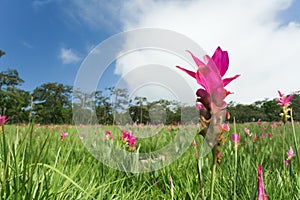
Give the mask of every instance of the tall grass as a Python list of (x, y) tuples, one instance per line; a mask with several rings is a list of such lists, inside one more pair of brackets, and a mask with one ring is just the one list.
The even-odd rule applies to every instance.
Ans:
[[(201, 193), (199, 189), (197, 166), (193, 145), (177, 160), (170, 165), (160, 170), (141, 174), (136, 174), (118, 171), (104, 165), (89, 154), (74, 127), (70, 126), (43, 126), (33, 125), (27, 126), (5, 125), (0, 136), (0, 193), (1, 199), (116, 199), (201, 199)], [(254, 123), (249, 124), (237, 124), (236, 132), (241, 134), (240, 144), (237, 153), (237, 170), (235, 170), (233, 145), (230, 138), (232, 131), (228, 133), (228, 138), (224, 145), (222, 152), (222, 163), (216, 167), (216, 173), (214, 199), (233, 199), (235, 191), (237, 199), (256, 199), (257, 191), (257, 165), (262, 164), (264, 171), (265, 190), (271, 199), (300, 199), (300, 167), (295, 157), (287, 168), (283, 165), (282, 152), (289, 149), (282, 150), (282, 146), (294, 146), (293, 134), (290, 123), (286, 124), (286, 136), (283, 135), (283, 126), (271, 130), (270, 123), (264, 123), (261, 127)], [(163, 147), (177, 132), (176, 127), (165, 128), (149, 142), (145, 140), (138, 140), (140, 151), (144, 152)], [(209, 188), (211, 183), (211, 173), (210, 166), (212, 157), (209, 155), (201, 159), (202, 184), (204, 188)], [(121, 133), (114, 127), (108, 127), (102, 126), (102, 130), (99, 130), (99, 134), (105, 134), (105, 129), (110, 129), (117, 141)], [(252, 137), (246, 137), (244, 133), (244, 127), (249, 128), (253, 134), (253, 137), (259, 136), (253, 143)], [(60, 135), (62, 131), (70, 133), (65, 139), (61, 140)], [(295, 123), (295, 134), (300, 135), (300, 125)], [(202, 137), (196, 136), (197, 143), (201, 146)], [(209, 197), (209, 189), (204, 189), (204, 196)], [(267, 136), (270, 131), (274, 134), (271, 139)], [(265, 138), (260, 137), (262, 132), (266, 133)], [(173, 186), (171, 189), (170, 175), (173, 181)], [(283, 144), (283, 136), (285, 140), (286, 144)], [(266, 125), (266, 130), (261, 129)], [(235, 184), (236, 190), (232, 189)]]

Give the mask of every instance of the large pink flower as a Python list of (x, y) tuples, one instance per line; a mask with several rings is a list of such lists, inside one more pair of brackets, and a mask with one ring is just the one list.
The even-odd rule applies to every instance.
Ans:
[(285, 96), (278, 90), (279, 96), (281, 98), (276, 98), (275, 100), (277, 101), (279, 106), (284, 107), (289, 107), (291, 104), (290, 100), (293, 98), (294, 94), (291, 95), (287, 97)]
[[(212, 70), (217, 69), (220, 76), (220, 78), (224, 76), (228, 69), (229, 64), (229, 60), (227, 51), (223, 51), (219, 46), (215, 51), (211, 59), (208, 55), (204, 56), (204, 61), (206, 62), (203, 62), (191, 52), (186, 51), (190, 53), (198, 68), (205, 66), (214, 69)], [(184, 71), (191, 76), (196, 79), (198, 83), (202, 86), (210, 93), (207, 83), (207, 82), (203, 77), (199, 69), (195, 72), (185, 69), (179, 66), (175, 66), (178, 68)], [(241, 75), (236, 75), (230, 78), (226, 78), (222, 79), (222, 80), (224, 87), (230, 83), (232, 81), (240, 76)]]

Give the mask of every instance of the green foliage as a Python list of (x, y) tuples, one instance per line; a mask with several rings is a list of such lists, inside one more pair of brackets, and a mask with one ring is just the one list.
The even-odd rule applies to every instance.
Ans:
[(71, 104), (70, 100), (72, 88), (71, 86), (66, 86), (62, 84), (54, 83), (46, 83), (35, 89), (32, 94), (34, 102), (33, 112), (35, 121), (41, 123), (46, 123), (44, 124), (50, 123), (59, 124), (66, 123), (70, 123), (71, 109)]
[[(197, 176), (195, 154), (192, 144), (190, 148), (177, 160), (168, 166), (157, 171), (140, 174), (127, 173), (114, 170), (104, 165), (90, 155), (81, 141), (75, 128), (71, 126), (24, 126), (4, 125), (4, 132), (0, 134), (0, 199), (140, 199), (171, 199), (170, 175), (172, 176), (174, 187), (174, 199), (200, 199), (200, 193)], [(283, 127), (272, 128), (268, 122), (260, 126), (253, 124), (238, 124), (237, 130), (241, 135), (240, 144), (238, 148), (237, 177), (236, 183), (237, 199), (245, 200), (257, 198), (257, 165), (261, 164), (263, 168), (263, 175), (266, 193), (270, 199), (300, 199), (300, 167), (297, 163), (295, 157), (291, 161), (289, 166), (285, 166), (286, 152), (293, 143), (290, 123), (287, 124), (287, 131), (283, 141)], [(217, 166), (215, 185), (215, 199), (233, 199), (234, 171), (234, 154), (232, 141), (227, 140), (223, 146), (221, 164)], [(164, 127), (152, 140), (143, 139), (139, 141), (141, 151), (145, 152), (160, 149), (177, 134), (177, 126)], [(202, 170), (205, 196), (209, 197), (210, 173), (210, 163), (212, 158), (210, 154), (200, 161)], [(103, 126), (96, 134), (104, 136), (107, 129), (111, 130), (117, 141), (121, 133), (116, 126)], [(249, 127), (254, 137), (259, 136), (259, 139), (252, 142), (252, 137), (246, 137), (243, 133), (244, 127)], [(260, 137), (263, 125), (268, 128), (264, 131), (273, 133), (272, 139)], [(62, 141), (59, 134), (63, 131), (68, 132), (68, 136)], [(196, 135), (196, 140), (200, 149), (203, 138), (202, 137)], [(299, 123), (296, 127), (297, 134), (300, 130)]]

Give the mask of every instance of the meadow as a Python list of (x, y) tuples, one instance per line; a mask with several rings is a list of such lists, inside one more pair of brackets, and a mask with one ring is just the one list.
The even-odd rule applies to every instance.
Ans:
[[(158, 170), (144, 173), (134, 173), (115, 170), (103, 164), (92, 156), (83, 144), (86, 136), (78, 134), (75, 126), (65, 125), (9, 125), (3, 124), (0, 136), (0, 193), (1, 199), (127, 199), (201, 199), (201, 193), (198, 179), (196, 153), (192, 142), (185, 153), (178, 159), (166, 167)], [(261, 165), (263, 169), (263, 177), (266, 193), (270, 199), (300, 199), (300, 164), (297, 156), (292, 157), (286, 166), (287, 153), (291, 145), (295, 151), (292, 123), (265, 122), (255, 123), (236, 124), (236, 132), (240, 134), (240, 138), (237, 149), (237, 164), (235, 168), (235, 155), (234, 144), (231, 138), (234, 128), (231, 123), (230, 130), (224, 134), (226, 139), (222, 149), (221, 163), (217, 165), (215, 182), (214, 199), (256, 199), (258, 187), (257, 166)], [(138, 139), (136, 142), (140, 152), (158, 149), (171, 140), (178, 131), (178, 125), (160, 127), (159, 133), (152, 137), (150, 141)], [(199, 159), (199, 165), (201, 169), (203, 188), (205, 199), (209, 199), (209, 190), (211, 182), (211, 166), (212, 154)], [(112, 142), (117, 144), (121, 142), (120, 137), (122, 133), (118, 126), (99, 126), (99, 139), (109, 140), (114, 136)], [(198, 135), (195, 137), (197, 144), (197, 149), (201, 148), (202, 136)], [(299, 139), (300, 124), (296, 122), (294, 128)], [(105, 137), (108, 129), (111, 133), (110, 138)], [(62, 138), (62, 132), (69, 133)], [(250, 130), (247, 135), (245, 128)], [(151, 130), (159, 127), (152, 126)]]

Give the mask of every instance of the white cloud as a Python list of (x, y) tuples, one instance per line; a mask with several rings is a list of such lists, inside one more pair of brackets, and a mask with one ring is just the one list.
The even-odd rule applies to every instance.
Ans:
[(38, 9), (50, 3), (52, 0), (33, 0), (32, 2), (32, 6), (36, 9)]
[(119, 22), (119, 18), (120, 8), (122, 4), (119, 0), (106, 1), (104, 0), (88, 0), (90, 1), (82, 0), (78, 0), (74, 1), (70, 0), (67, 5), (64, 9), (65, 12), (75, 23), (88, 25), (88, 27), (94, 30), (101, 30), (105, 29), (106, 31), (111, 32), (121, 31), (120, 27), (116, 24)]
[[(124, 2), (121, 13), (124, 30), (130, 30), (136, 28), (150, 27), (168, 29), (181, 33), (189, 37), (199, 44), (210, 56), (218, 46), (222, 46), (223, 50), (228, 50), (230, 59), (230, 68), (225, 76), (229, 77), (239, 73), (241, 76), (227, 87), (231, 91), (236, 93), (228, 97), (227, 100), (232, 100), (243, 103), (250, 103), (266, 98), (274, 98), (277, 94), (276, 90), (280, 89), (285, 93), (300, 90), (298, 78), (300, 71), (298, 57), (300, 50), (300, 27), (298, 22), (293, 22), (285, 23), (281, 20), (280, 15), (282, 11), (292, 5), (292, 0), (267, 0), (263, 1), (257, 0), (250, 1), (242, 0), (234, 0), (222, 1), (218, 0), (182, 1), (176, 1), (150, 0), (146, 3), (142, 0)], [(135, 54), (135, 58), (124, 59), (118, 63), (116, 71), (119, 75), (124, 75), (135, 66), (144, 62), (148, 54), (139, 53)], [(127, 45), (129, 45), (137, 39), (135, 38), (128, 38)], [(182, 51), (191, 47), (186, 46)], [(162, 40), (168, 40), (168, 38), (162, 38)], [(155, 76), (155, 73), (147, 76)]]
[(61, 48), (60, 50), (60, 54), (59, 56), (61, 60), (63, 63), (64, 64), (69, 64), (76, 63), (81, 60), (80, 56), (71, 49)]

